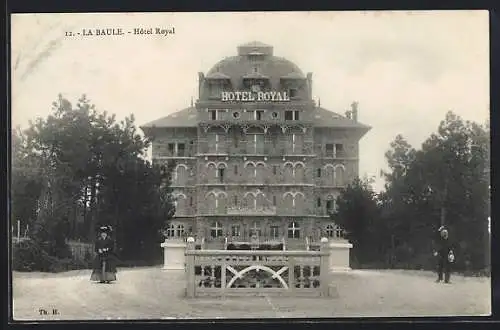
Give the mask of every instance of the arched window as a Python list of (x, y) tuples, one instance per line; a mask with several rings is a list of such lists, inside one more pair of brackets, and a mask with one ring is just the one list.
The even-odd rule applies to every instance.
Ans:
[(225, 193), (219, 193), (216, 197), (216, 204), (217, 214), (225, 214), (226, 212), (226, 197)]
[(212, 223), (211, 228), (210, 236), (213, 238), (223, 237), (223, 229), (221, 223), (217, 221), (216, 221)]
[(256, 195), (256, 207), (257, 209), (261, 209), (265, 207), (266, 198), (265, 197), (264, 193), (260, 192)]
[(264, 182), (266, 175), (266, 168), (264, 163), (258, 163), (256, 167), (256, 178), (257, 182)]
[(298, 163), (299, 164), (296, 164), (294, 176), (295, 178), (295, 182), (300, 183), (304, 182), (305, 170), (304, 166), (302, 164)]
[(328, 186), (334, 186), (335, 176), (335, 171), (333, 165), (329, 164), (327, 164), (324, 168), (324, 179), (322, 180), (325, 185)]
[(285, 213), (286, 213), (290, 214), (294, 208), (294, 196), (290, 193), (288, 193), (284, 195), (283, 202), (283, 206)]
[(326, 199), (326, 211), (328, 214), (334, 212), (335, 210), (335, 200), (333, 196), (332, 195), (328, 195)]
[(296, 222), (291, 222), (288, 227), (288, 238), (300, 238), (300, 227), (298, 223)]
[(251, 163), (247, 163), (245, 167), (246, 167), (246, 175), (249, 181), (253, 182), (255, 179), (257, 174), (256, 169), (256, 167), (253, 163), (249, 162)]
[(244, 197), (244, 208), (249, 209), (255, 209), (257, 205), (256, 206), (257, 201), (253, 193), (246, 193)]
[(188, 175), (188, 171), (185, 165), (181, 164), (176, 167), (175, 176), (175, 184), (181, 186), (186, 185)]
[(293, 183), (294, 175), (294, 171), (293, 164), (289, 163), (286, 163), (284, 166), (284, 171), (283, 169), (285, 183)]
[(213, 182), (215, 179), (217, 175), (217, 171), (216, 166), (214, 163), (209, 163), (207, 166), (206, 172), (209, 182)]
[(175, 214), (177, 215), (181, 215), (186, 213), (186, 197), (185, 195), (181, 193), (181, 194), (176, 194), (174, 203), (175, 205)]
[(344, 176), (345, 174), (345, 170), (343, 166), (339, 165), (340, 166), (336, 166), (335, 171), (335, 186), (340, 187), (344, 186), (345, 180)]
[(305, 211), (305, 199), (303, 194), (302, 193), (298, 193), (295, 195), (294, 202), (294, 208), (296, 213), (299, 214), (303, 214)]
[(206, 196), (207, 213), (210, 214), (214, 214), (217, 208), (217, 198), (215, 194), (213, 193), (211, 193)]
[(223, 183), (224, 182), (225, 172), (226, 167), (225, 164), (219, 164), (217, 170), (216, 176), (218, 177), (218, 181), (221, 183)]

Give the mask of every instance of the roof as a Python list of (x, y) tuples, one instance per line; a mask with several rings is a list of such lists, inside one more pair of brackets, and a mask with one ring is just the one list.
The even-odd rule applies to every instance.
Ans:
[(339, 114), (321, 107), (317, 107), (314, 111), (313, 118), (314, 123), (314, 127), (349, 128), (357, 128), (368, 131), (372, 128), (371, 127), (345, 117)]
[(195, 127), (197, 124), (197, 119), (196, 115), (197, 111), (195, 107), (189, 107), (173, 113), (169, 115), (145, 124), (140, 127), (142, 129), (146, 128), (165, 127)]
[(207, 75), (206, 79), (230, 79), (230, 77), (220, 72), (216, 71), (216, 72), (211, 73), (208, 75)]
[[(284, 58), (268, 55), (258, 62), (258, 69), (259, 73), (269, 77), (270, 83), (275, 89), (279, 89), (281, 77), (292, 74), (296, 76), (304, 77), (302, 70), (294, 63)], [(255, 63), (247, 56), (242, 56), (238, 55), (225, 58), (220, 61), (216, 64), (208, 71), (207, 76), (213, 75), (216, 71), (222, 73), (230, 77), (231, 83), (234, 86), (241, 86), (243, 77), (249, 73), (254, 71)]]
[(242, 77), (245, 79), (269, 79), (269, 77), (259, 72), (252, 72), (247, 74), (246, 74)]
[[(362, 130), (369, 131), (371, 127), (347, 118), (337, 113), (320, 107), (314, 108), (313, 119), (314, 127), (341, 128), (357, 128)], [(142, 129), (166, 127), (197, 127), (197, 109), (194, 107), (189, 107), (153, 121), (140, 126)]]
[(240, 47), (258, 48), (264, 48), (273, 47), (270, 45), (266, 44), (259, 41), (253, 41), (237, 46)]
[(300, 73), (294, 71), (288, 74), (281, 77), (281, 79), (305, 79), (305, 77)]

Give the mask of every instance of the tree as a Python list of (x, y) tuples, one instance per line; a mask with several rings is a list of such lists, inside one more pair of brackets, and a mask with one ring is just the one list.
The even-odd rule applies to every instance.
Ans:
[(84, 95), (76, 104), (76, 108), (67, 100), (60, 96), (58, 101), (53, 103), (53, 113), (46, 119), (39, 119), (24, 132), (26, 153), (36, 156), (39, 161), (39, 171), (42, 183), (39, 200), (50, 200), (45, 207), (47, 212), (39, 214), (35, 234), (46, 240), (56, 240), (56, 230), (69, 237), (91, 240), (95, 239), (95, 229), (101, 224), (111, 224), (116, 230), (118, 249), (124, 251), (126, 256), (134, 257), (133, 251), (140, 251), (143, 257), (151, 255), (152, 244), (156, 244), (158, 232), (172, 216), (173, 205), (169, 188), (169, 172), (144, 160), (150, 141), (137, 133), (133, 115), (117, 124), (114, 114), (110, 116), (105, 112), (99, 112)]
[(430, 256), (431, 240), (438, 227), (444, 224), (448, 226), (452, 235), (457, 243), (458, 254), (457, 269), (481, 269), (487, 259), (484, 255), (486, 242), (489, 238), (487, 231), (487, 216), (489, 208), (489, 197), (488, 193), (489, 179), (487, 174), (489, 166), (489, 129), (476, 123), (465, 122), (450, 111), (440, 124), (436, 133), (431, 135), (423, 144), (421, 150), (414, 150), (401, 136), (397, 136), (386, 156), (391, 172), (384, 173), (386, 180), (386, 190), (381, 194), (382, 218), (390, 234), (391, 245), (387, 253), (392, 266), (427, 268), (433, 266), (433, 260)]
[(379, 211), (377, 197), (371, 188), (369, 180), (362, 180), (357, 178), (343, 190), (337, 199), (337, 210), (331, 215), (334, 222), (344, 229), (349, 240), (353, 245), (352, 254), (355, 262), (362, 264), (376, 260), (376, 255), (380, 246), (380, 242), (377, 238), (378, 233), (379, 215)]

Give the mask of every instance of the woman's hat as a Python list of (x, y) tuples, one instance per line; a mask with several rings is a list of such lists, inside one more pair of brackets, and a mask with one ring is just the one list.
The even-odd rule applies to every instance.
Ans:
[(99, 227), (99, 232), (103, 233), (102, 232), (108, 233), (112, 231), (112, 227), (108, 225), (103, 226)]

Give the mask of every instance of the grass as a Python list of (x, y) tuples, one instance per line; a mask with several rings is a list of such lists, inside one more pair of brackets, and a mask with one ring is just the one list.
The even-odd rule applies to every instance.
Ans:
[[(370, 317), (425, 316), (466, 316), (489, 315), (491, 308), (490, 278), (474, 277), (453, 276), (451, 285), (434, 283), (435, 275), (429, 272), (388, 270), (359, 270), (333, 276), (333, 283), (337, 289), (339, 296), (327, 298), (293, 298), (265, 296), (258, 297), (204, 298), (188, 299), (184, 297), (184, 271), (165, 271), (157, 266), (131, 269), (120, 269), (117, 282), (108, 285), (96, 284), (89, 281), (91, 270), (74, 271), (56, 274), (13, 272), (13, 312), (15, 320), (79, 320), (201, 318), (263, 318)], [(59, 315), (40, 315), (39, 309), (50, 311), (57, 309)]]

